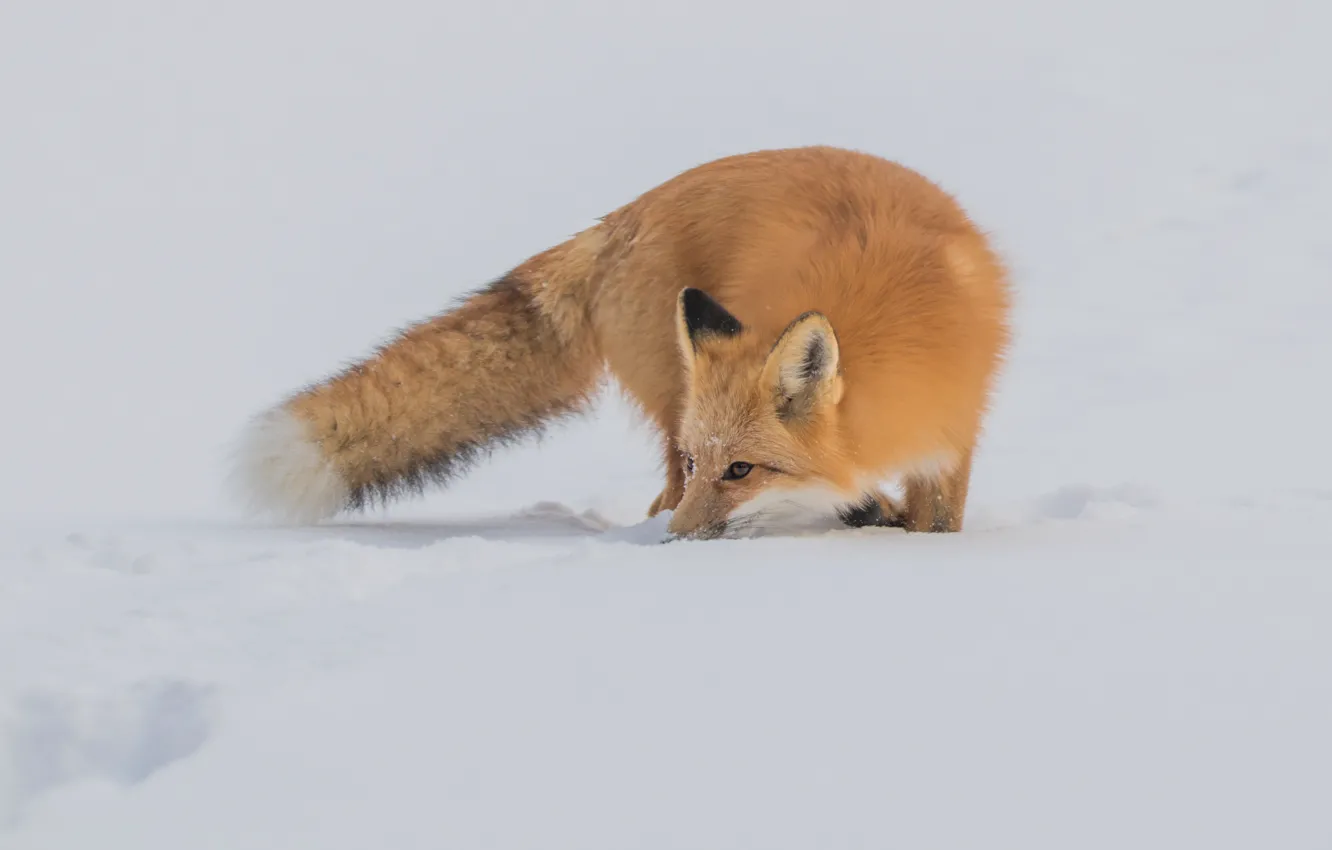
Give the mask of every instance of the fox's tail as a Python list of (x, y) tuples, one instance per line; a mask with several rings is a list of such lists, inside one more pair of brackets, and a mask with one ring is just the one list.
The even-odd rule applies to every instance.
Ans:
[(291, 521), (310, 522), (414, 492), (457, 475), (485, 451), (535, 431), (553, 418), (578, 411), (590, 400), (604, 366), (588, 315), (591, 289), (602, 237), (596, 227), (534, 257), (445, 313), (409, 328), (365, 360), (261, 413), (250, 423), (235, 448), (232, 483), (252, 509)]

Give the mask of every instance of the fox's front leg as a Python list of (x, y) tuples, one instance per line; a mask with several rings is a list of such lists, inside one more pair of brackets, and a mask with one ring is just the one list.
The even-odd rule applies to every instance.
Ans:
[(685, 485), (685, 458), (679, 450), (673, 435), (667, 434), (664, 439), (664, 451), (666, 474), (665, 487), (653, 502), (648, 512), (648, 517), (653, 517), (665, 510), (673, 511), (679, 504), (683, 496)]
[(859, 503), (848, 506), (838, 511), (838, 515), (844, 524), (852, 528), (871, 527), (890, 527), (905, 528), (907, 523), (905, 506), (899, 501), (880, 491), (876, 490), (866, 495), (865, 499)]

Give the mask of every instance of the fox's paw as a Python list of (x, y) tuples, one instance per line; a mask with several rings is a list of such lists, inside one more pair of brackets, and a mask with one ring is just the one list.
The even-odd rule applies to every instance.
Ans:
[(904, 528), (906, 524), (905, 508), (900, 501), (878, 492), (869, 494), (860, 502), (846, 507), (838, 511), (838, 515), (844, 524), (852, 528), (873, 527), (887, 527)]

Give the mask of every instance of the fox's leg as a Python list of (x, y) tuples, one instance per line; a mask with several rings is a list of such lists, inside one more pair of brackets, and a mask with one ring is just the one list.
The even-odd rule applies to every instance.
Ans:
[(679, 450), (672, 428), (663, 428), (663, 450), (666, 473), (666, 480), (664, 488), (649, 507), (648, 516), (653, 517), (665, 510), (674, 510), (679, 504), (683, 496), (685, 485), (685, 461)]
[(603, 281), (591, 309), (601, 351), (615, 380), (661, 435), (665, 472), (665, 485), (648, 510), (649, 518), (678, 507), (685, 489), (685, 459), (679, 451), (680, 414), (687, 383), (675, 324), (676, 298), (687, 280), (665, 283), (657, 266), (658, 249), (639, 247)]
[(844, 524), (854, 529), (868, 526), (901, 528), (905, 526), (905, 508), (901, 502), (876, 489), (868, 494), (861, 502), (846, 507), (838, 511), (838, 515)]
[(962, 529), (971, 471), (972, 450), (968, 448), (961, 456), (957, 465), (950, 471), (934, 477), (908, 477), (906, 481), (905, 527), (909, 531), (932, 532), (956, 532)]

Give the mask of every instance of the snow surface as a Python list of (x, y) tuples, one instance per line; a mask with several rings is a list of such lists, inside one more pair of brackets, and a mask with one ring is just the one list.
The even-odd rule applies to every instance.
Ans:
[[(1332, 13), (1324, 2), (929, 3), (575, 2), (553, 4), (41, 2), (0, 3), (0, 356), (7, 365), (0, 442), (0, 849), (37, 848), (883, 848), (1332, 848), (1332, 215), (1332, 60), (1325, 49)], [(498, 457), (446, 492), (389, 510), (310, 528), (270, 528), (240, 520), (224, 497), (225, 449), (251, 414), (680, 169), (733, 151), (817, 142), (869, 149), (917, 167), (956, 193), (1010, 259), (1018, 288), (1017, 340), (976, 465), (967, 532), (943, 537), (864, 529), (659, 546), (661, 523), (640, 520), (660, 485), (653, 439), (612, 393), (591, 416)]]

